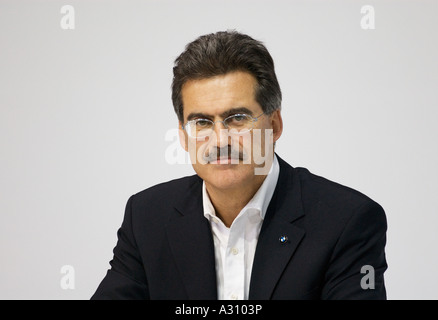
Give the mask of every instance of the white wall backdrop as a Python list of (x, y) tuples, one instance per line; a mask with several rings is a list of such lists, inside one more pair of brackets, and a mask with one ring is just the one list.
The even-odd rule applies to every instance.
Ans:
[[(176, 1), (99, 1), (95, 0), (43, 1), (0, 0), (0, 299), (89, 299), (108, 269), (128, 196), (152, 185), (195, 172), (190, 165), (170, 165), (165, 160), (165, 151), (172, 142), (165, 140), (165, 134), (177, 124), (170, 98), (173, 61), (186, 44), (202, 34), (229, 29), (236, 29), (264, 42), (273, 56), (284, 98), (283, 107), (284, 133), (277, 145), (278, 154), (294, 166), (306, 167), (314, 173), (357, 189), (380, 203), (387, 210), (388, 228), (386, 285), (389, 299), (438, 299), (438, 35), (438, 1), (317, 1), (313, 0), (291, 1), (270, 0)], [(361, 28), (361, 8), (369, 4), (375, 9), (375, 30)], [(60, 23), (64, 15), (60, 11), (63, 5), (74, 6), (75, 28), (64, 30)], [(74, 289), (62, 289), (63, 265), (73, 266), (75, 272)]]

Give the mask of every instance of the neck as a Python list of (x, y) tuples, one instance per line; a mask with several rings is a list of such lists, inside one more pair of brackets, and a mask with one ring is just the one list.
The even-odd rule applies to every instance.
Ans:
[(256, 176), (256, 181), (250, 184), (250, 187), (243, 188), (223, 189), (219, 189), (205, 182), (207, 192), (214, 207), (217, 215), (224, 223), (228, 227), (230, 227), (232, 223), (239, 213), (252, 198), (260, 187), (267, 175), (261, 176)]

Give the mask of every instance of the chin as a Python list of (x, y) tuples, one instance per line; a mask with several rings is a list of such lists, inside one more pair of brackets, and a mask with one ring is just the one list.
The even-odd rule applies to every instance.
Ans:
[(243, 186), (248, 183), (254, 175), (254, 170), (251, 166), (245, 165), (232, 165), (212, 164), (208, 164), (206, 170), (201, 170), (204, 172), (198, 172), (198, 175), (207, 183), (219, 189), (231, 189)]

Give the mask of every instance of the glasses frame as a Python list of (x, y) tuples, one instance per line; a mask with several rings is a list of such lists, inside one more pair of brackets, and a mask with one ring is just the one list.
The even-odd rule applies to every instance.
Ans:
[[(222, 123), (225, 128), (228, 129), (228, 127), (225, 123), (226, 120), (233, 117), (238, 116), (242, 116), (249, 117), (251, 120), (251, 126), (247, 131), (243, 132), (233, 133), (235, 132), (229, 132), (236, 135), (243, 134), (250, 132), (253, 128), (256, 121), (257, 122), (259, 118), (266, 114), (265, 113), (264, 111), (263, 113), (256, 117), (254, 117), (245, 113), (239, 113), (233, 114), (229, 116), (222, 120), (214, 121), (213, 121), (209, 119), (200, 118), (191, 120), (182, 125), (182, 129), (186, 132), (189, 137), (193, 138), (197, 138), (199, 137), (194, 137), (189, 134), (189, 129), (188, 131), (186, 127), (192, 123), (201, 120), (210, 122), (212, 125), (211, 131), (213, 132), (216, 123)], [(204, 138), (209, 136), (211, 135), (207, 135), (203, 136), (198, 138)]]

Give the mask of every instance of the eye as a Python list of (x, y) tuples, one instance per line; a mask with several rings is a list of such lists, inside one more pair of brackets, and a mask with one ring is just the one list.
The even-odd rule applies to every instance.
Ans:
[(211, 121), (206, 119), (197, 119), (196, 122), (196, 126), (199, 128), (206, 128), (210, 126), (211, 125)]
[(236, 126), (234, 127), (239, 126), (239, 127), (247, 124), (248, 122), (248, 116), (245, 114), (235, 114), (237, 115), (230, 116), (227, 120), (227, 125), (232, 126), (230, 127)]
[(246, 115), (237, 114), (239, 115), (234, 115), (232, 118), (233, 121), (240, 122), (241, 122), (247, 119)]

